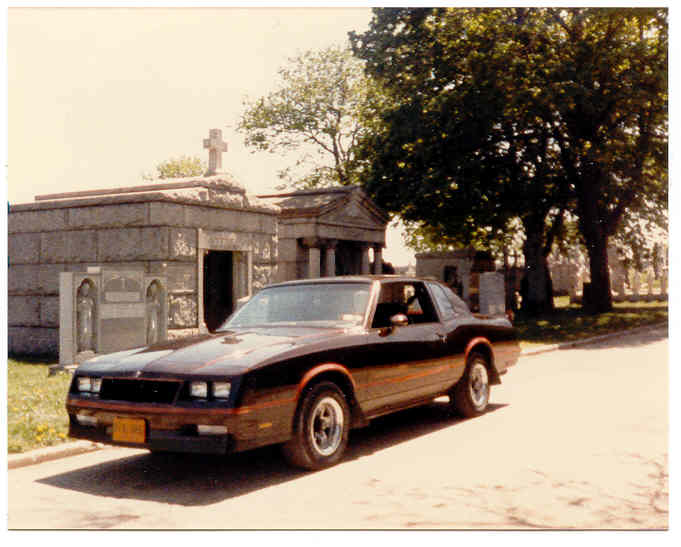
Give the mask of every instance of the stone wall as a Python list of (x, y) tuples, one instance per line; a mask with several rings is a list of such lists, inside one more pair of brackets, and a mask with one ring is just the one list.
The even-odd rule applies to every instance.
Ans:
[(198, 327), (198, 298), (203, 289), (199, 287), (197, 267), (198, 233), (200, 229), (210, 229), (239, 242), (240, 247), (251, 249), (254, 291), (273, 280), (277, 257), (277, 209), (270, 206), (251, 206), (244, 196), (235, 204), (233, 194), (228, 202), (175, 192), (171, 195), (155, 192), (148, 194), (114, 195), (94, 198), (54, 200), (11, 206), (8, 217), (8, 319), (9, 351), (13, 353), (56, 354), (58, 350), (59, 304), (59, 272), (86, 271), (89, 266), (140, 270), (146, 273), (166, 276), (168, 280), (168, 329), (193, 329)]

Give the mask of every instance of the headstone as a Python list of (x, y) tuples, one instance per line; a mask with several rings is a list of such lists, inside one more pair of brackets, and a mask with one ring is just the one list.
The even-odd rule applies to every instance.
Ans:
[(651, 299), (653, 298), (655, 277), (655, 273), (654, 268), (650, 267), (647, 272), (648, 298)]
[(632, 300), (635, 301), (640, 298), (641, 286), (641, 274), (637, 271), (633, 271), (632, 294)]
[(668, 272), (669, 271), (665, 268), (666, 269), (662, 269), (660, 279), (660, 296), (664, 299), (667, 295)]
[(481, 314), (490, 315), (500, 315), (505, 313), (505, 296), (504, 277), (501, 272), (485, 272), (480, 274), (479, 283), (479, 308)]
[(85, 272), (60, 272), (60, 322), (59, 326), (60, 348), (60, 365), (68, 365), (88, 359), (95, 355), (145, 346), (167, 338), (167, 294), (165, 277), (145, 275), (141, 270), (104, 270)]

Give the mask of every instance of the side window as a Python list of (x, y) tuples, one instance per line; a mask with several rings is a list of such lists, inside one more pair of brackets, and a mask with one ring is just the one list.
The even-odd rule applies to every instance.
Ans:
[(466, 303), (449, 288), (440, 286), (444, 292), (447, 296), (454, 310), (455, 315), (457, 318), (466, 317), (470, 317), (471, 313)]
[(449, 320), (455, 317), (455, 310), (452, 304), (448, 298), (443, 287), (438, 284), (430, 283), (430, 287), (438, 307), (442, 314), (443, 320)]
[(434, 322), (438, 321), (433, 304), (423, 283), (412, 283), (397, 282), (383, 284), (373, 320), (372, 327), (377, 328), (390, 326), (390, 317), (399, 313), (406, 315), (410, 324)]

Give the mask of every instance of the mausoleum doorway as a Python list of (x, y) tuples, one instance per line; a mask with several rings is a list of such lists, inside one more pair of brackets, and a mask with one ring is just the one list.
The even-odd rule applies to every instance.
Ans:
[(211, 250), (206, 253), (203, 260), (204, 273), (203, 277), (204, 281), (203, 299), (204, 321), (207, 328), (212, 331), (221, 325), (234, 309), (234, 281), (233, 277), (234, 263), (233, 251), (219, 251)]

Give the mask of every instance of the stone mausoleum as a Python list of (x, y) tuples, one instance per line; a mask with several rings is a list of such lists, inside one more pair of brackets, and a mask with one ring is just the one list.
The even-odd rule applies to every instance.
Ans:
[(388, 218), (357, 186), (305, 191), (257, 197), (247, 194), (244, 187), (221, 170), (221, 153), (226, 149), (219, 130), (213, 130), (203, 145), (211, 151), (207, 176), (158, 182), (141, 186), (37, 196), (32, 203), (11, 205), (8, 216), (8, 348), (11, 353), (36, 354), (59, 352), (59, 289), (61, 272), (135, 271), (165, 280), (167, 286), (161, 288), (166, 299), (168, 336), (175, 337), (216, 328), (235, 308), (238, 300), (272, 282), (311, 277), (380, 272)]

